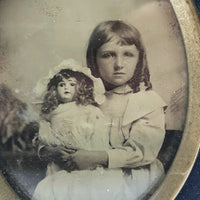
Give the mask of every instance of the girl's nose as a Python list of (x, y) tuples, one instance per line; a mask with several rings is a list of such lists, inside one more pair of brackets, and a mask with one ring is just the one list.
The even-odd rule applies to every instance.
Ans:
[(123, 68), (123, 58), (121, 56), (117, 56), (115, 62), (114, 68), (115, 70), (119, 70)]

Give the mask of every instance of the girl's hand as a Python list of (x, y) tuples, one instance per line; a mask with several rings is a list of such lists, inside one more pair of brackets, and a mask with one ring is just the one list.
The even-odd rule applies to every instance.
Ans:
[(76, 152), (78, 150), (76, 149), (70, 148), (62, 147), (62, 151), (64, 151), (66, 153), (72, 154)]
[(49, 145), (45, 145), (47, 146), (43, 146), (40, 150), (39, 153), (41, 161), (42, 160), (48, 162), (52, 162), (54, 159), (55, 158), (61, 155), (60, 151), (61, 150), (56, 147), (54, 147)]
[[(72, 162), (71, 155), (76, 151), (71, 149), (66, 149), (63, 147), (57, 147), (55, 151), (57, 151), (57, 158), (56, 156), (53, 160), (53, 162), (56, 164), (62, 169), (69, 171), (69, 172), (74, 170), (77, 169), (77, 168), (74, 162)], [(68, 153), (69, 152), (71, 153)]]
[(64, 147), (58, 147), (58, 150), (60, 154), (54, 161), (59, 167), (63, 169), (68, 171), (68, 172), (72, 171), (76, 169), (78, 169), (75, 163), (72, 158), (72, 154), (76, 152), (78, 150), (73, 149), (69, 149)]
[(62, 162), (63, 161), (62, 156), (65, 156), (66, 157), (70, 155), (70, 154), (75, 152), (75, 150), (73, 149), (66, 149), (65, 147), (59, 146), (55, 146), (47, 145), (43, 147), (42, 147), (39, 153), (40, 155), (41, 160), (48, 161), (46, 162), (58, 161)]

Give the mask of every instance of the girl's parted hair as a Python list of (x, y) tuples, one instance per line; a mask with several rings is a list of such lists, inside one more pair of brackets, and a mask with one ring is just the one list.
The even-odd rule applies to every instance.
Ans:
[(77, 80), (76, 91), (75, 95), (74, 100), (77, 104), (86, 105), (92, 104), (93, 105), (97, 105), (96, 101), (95, 103), (93, 92), (94, 92), (94, 86), (93, 82), (88, 76), (81, 72), (70, 70), (72, 69), (62, 69), (60, 72), (55, 75), (54, 76), (49, 82), (47, 86), (47, 92), (44, 97), (41, 109), (41, 113), (44, 114), (48, 114), (56, 108), (58, 107), (58, 105), (62, 103), (59, 99), (57, 92), (57, 88), (59, 81), (60, 83), (63, 79), (63, 78), (67, 79), (72, 77), (76, 79)]
[(119, 39), (119, 44), (122, 45), (135, 45), (137, 49), (139, 52), (139, 57), (133, 77), (128, 81), (129, 86), (133, 89), (133, 92), (137, 92), (140, 91), (140, 83), (143, 82), (146, 87), (146, 91), (152, 88), (152, 86), (150, 80), (150, 75), (147, 61), (145, 49), (142, 40), (141, 36), (139, 32), (136, 28), (131, 25), (129, 25), (122, 21), (118, 20), (113, 20), (115, 21), (106, 21), (99, 24), (94, 30), (90, 37), (87, 52), (86, 59), (87, 57), (87, 65), (90, 69), (92, 73), (92, 75), (98, 78), (100, 76), (97, 63), (97, 53), (99, 48), (104, 44), (108, 42), (114, 37), (120, 38)]

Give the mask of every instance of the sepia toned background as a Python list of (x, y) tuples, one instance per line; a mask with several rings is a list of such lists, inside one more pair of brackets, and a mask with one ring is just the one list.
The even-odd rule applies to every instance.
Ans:
[(154, 90), (159, 93), (168, 105), (166, 116), (166, 129), (183, 130), (187, 104), (187, 70), (185, 53), (181, 35), (177, 21), (169, 2), (166, 0), (125, 0), (113, 0), (109, 1), (105, 0), (100, 1), (96, 0), (85, 0), (83, 4), (76, 0), (32, 0), (28, 1), (24, 0), (5, 0), (0, 2), (0, 31), (1, 81), (5, 83), (11, 88), (15, 95), (26, 102), (30, 108), (35, 96), (33, 90), (38, 80), (48, 74), (49, 69), (57, 65), (64, 59), (71, 58), (75, 58), (85, 66), (85, 56), (88, 40), (92, 30), (98, 23), (105, 20), (120, 19), (124, 20), (134, 25), (138, 28), (142, 35), (147, 52), (147, 56)]
[[(100, 22), (104, 20), (115, 19), (122, 19), (134, 25), (138, 28), (142, 35), (146, 49), (151, 75), (154, 90), (158, 92), (168, 104), (168, 108), (166, 112), (166, 129), (171, 130), (183, 130), (187, 104), (187, 68), (183, 42), (177, 21), (169, 2), (166, 0), (112, 0), (108, 1), (104, 0), (100, 1), (96, 0), (85, 0), (84, 4), (77, 0), (14, 0), (2, 0), (0, 3), (0, 82), (5, 83), (11, 90), (12, 95), (28, 105), (28, 117), (30, 121), (37, 118), (37, 114), (32, 107), (32, 102), (35, 101), (35, 94), (33, 90), (38, 80), (46, 75), (50, 69), (59, 64), (64, 59), (75, 58), (85, 66), (85, 54), (89, 37), (94, 27)], [(11, 175), (15, 176), (25, 189), (30, 193), (33, 189), (28, 182), (26, 178), (34, 175), (29, 171), (24, 171), (23, 175), (18, 169), (17, 173), (12, 171)], [(171, 148), (174, 144), (172, 142), (169, 151), (175, 154), (175, 150)], [(177, 140), (175, 145), (177, 148)]]

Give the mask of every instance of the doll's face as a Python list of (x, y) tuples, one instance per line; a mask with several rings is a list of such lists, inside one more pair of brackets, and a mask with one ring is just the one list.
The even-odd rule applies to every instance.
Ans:
[(100, 75), (106, 87), (106, 84), (112, 85), (114, 87), (120, 86), (126, 83), (131, 79), (133, 75), (138, 61), (139, 55), (139, 53), (135, 45), (123, 45), (119, 44), (119, 40), (118, 39), (114, 37), (114, 38), (100, 47), (97, 52), (97, 63)]
[(74, 100), (74, 97), (76, 93), (76, 89), (77, 81), (75, 78), (71, 77), (67, 79), (63, 78), (63, 80), (62, 81), (58, 83), (57, 90), (58, 96), (60, 100), (64, 103), (70, 102)]

